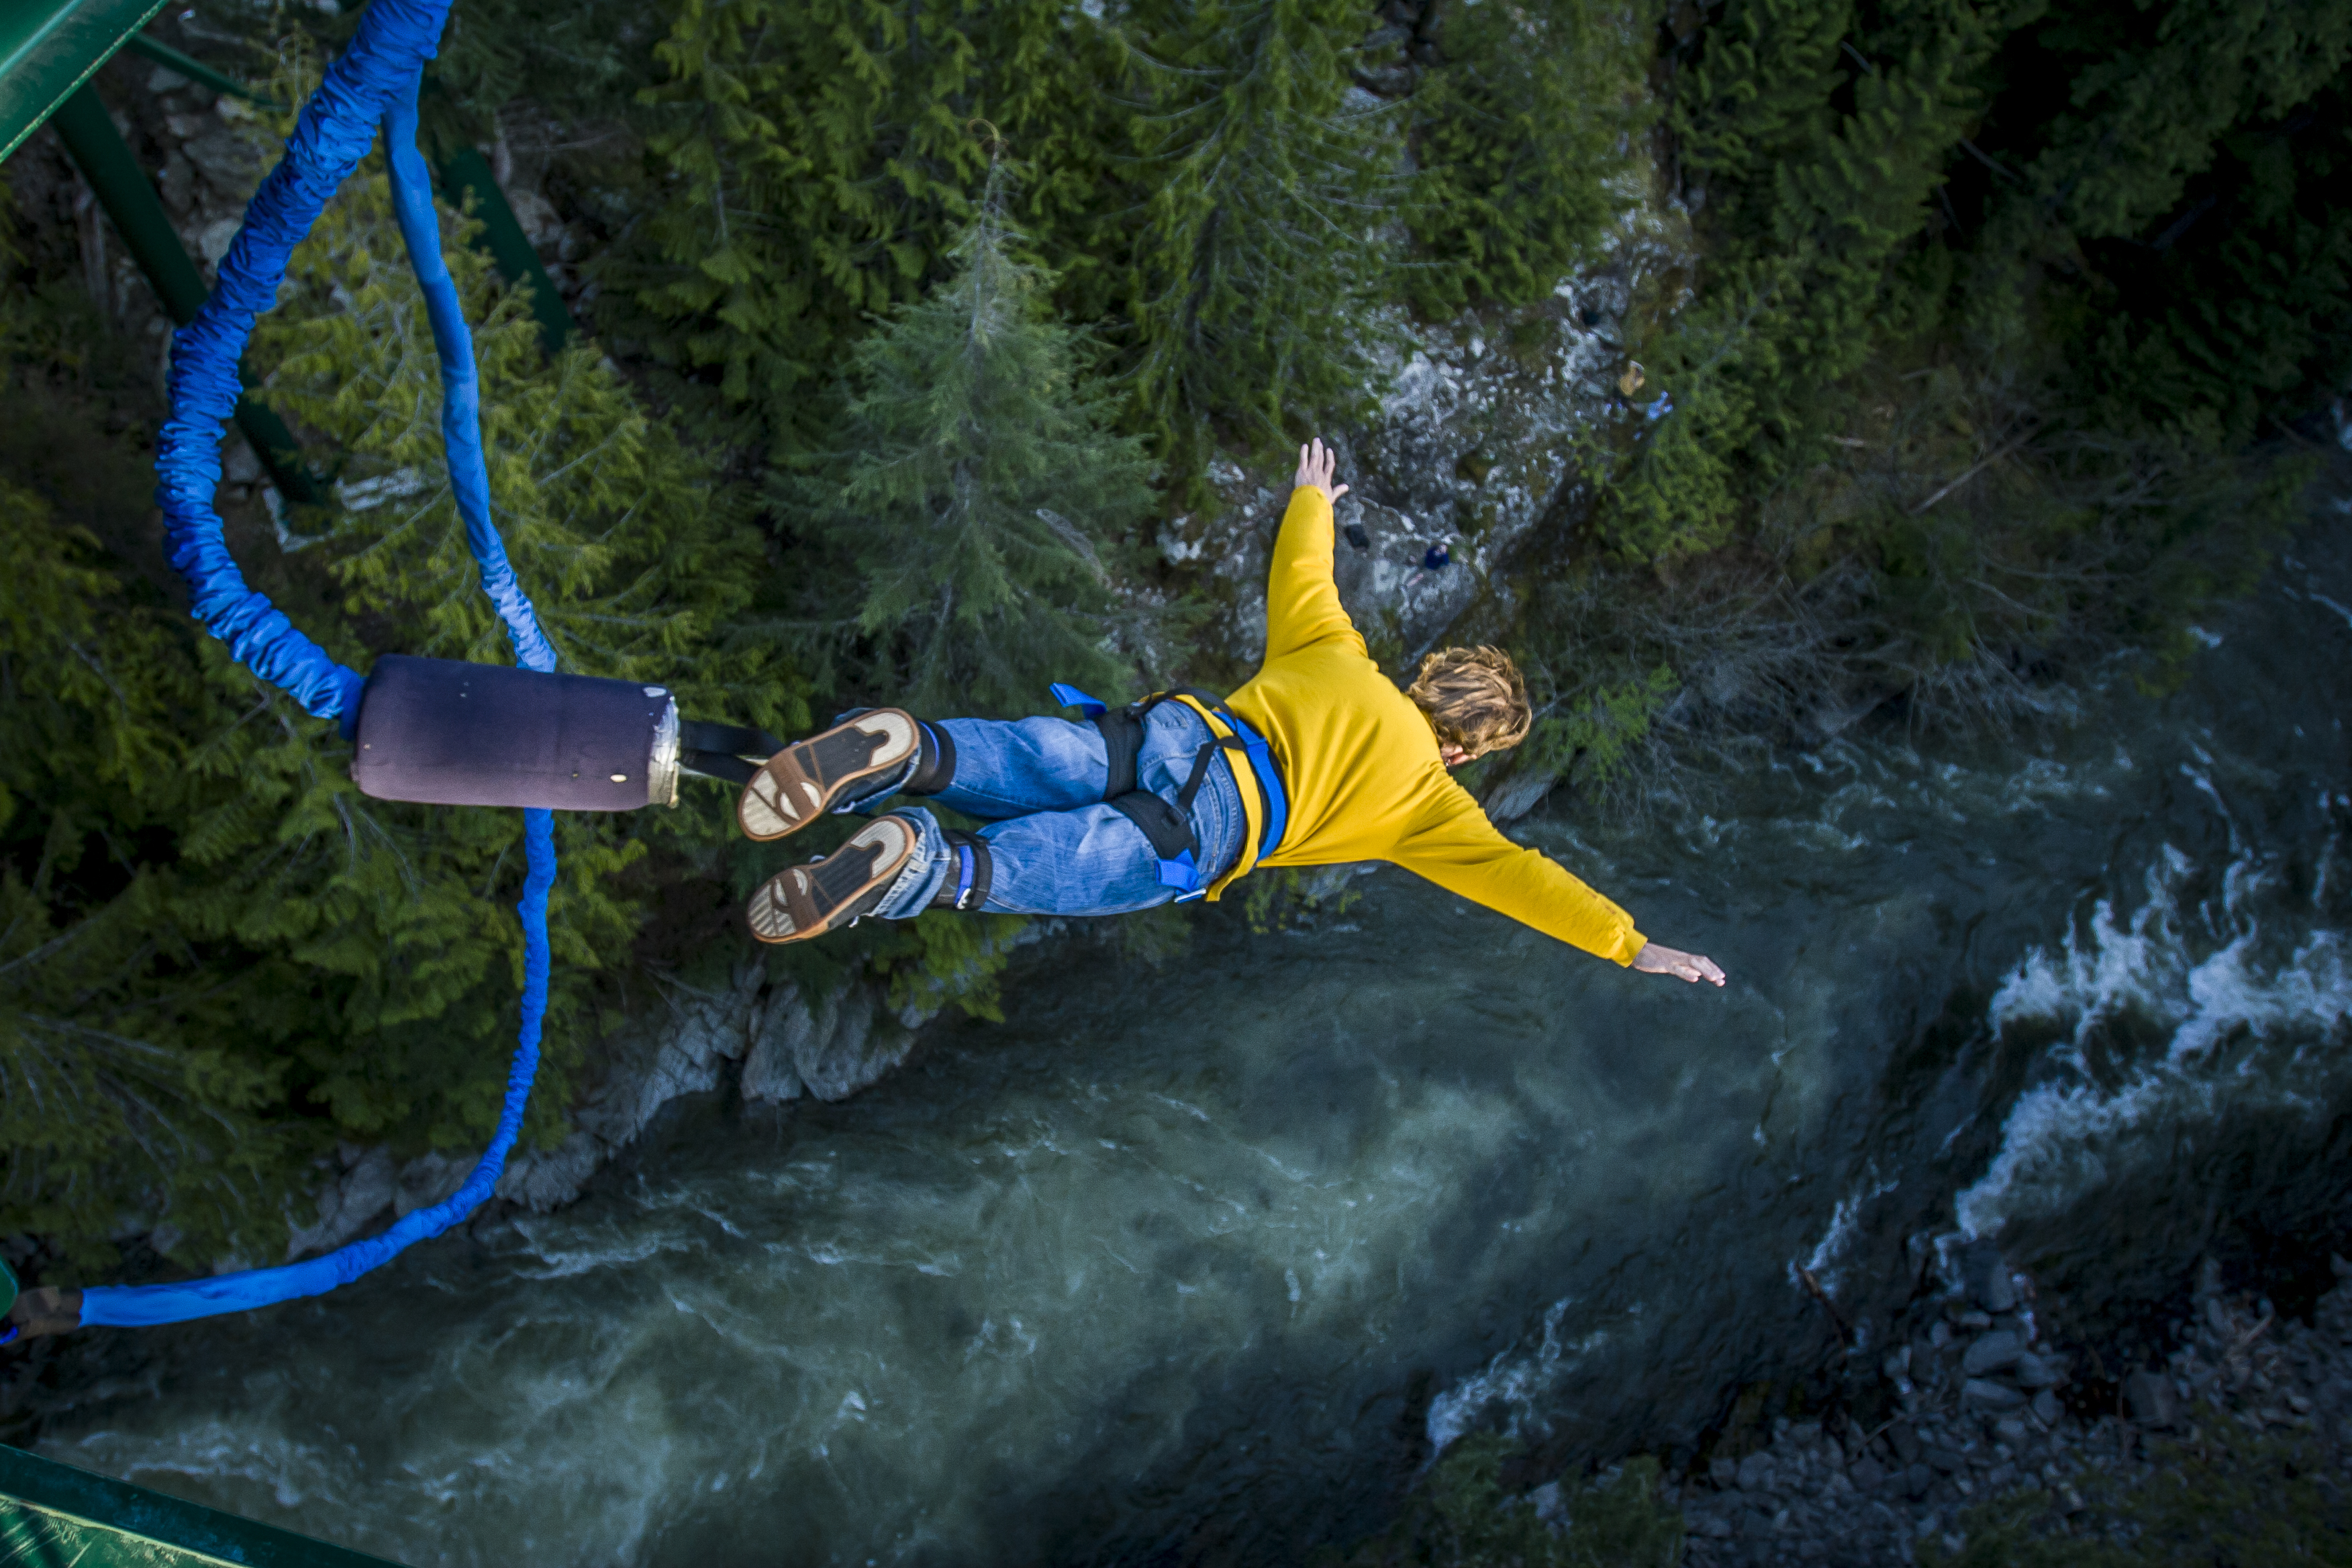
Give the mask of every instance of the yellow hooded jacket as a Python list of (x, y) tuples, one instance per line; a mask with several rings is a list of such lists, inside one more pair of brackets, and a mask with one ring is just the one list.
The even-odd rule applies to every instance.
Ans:
[(1341, 605), (1333, 578), (1332, 505), (1309, 486), (1293, 492), (1274, 551), (1269, 576), (1266, 648), (1261, 669), (1229, 700), (1229, 710), (1265, 736), (1279, 768), (1289, 813), (1280, 846), (1262, 862), (1255, 861), (1256, 802), (1248, 800), (1253, 834), (1240, 862), (1207, 890), (1211, 900), (1258, 864), (1275, 867), (1383, 861), (1402, 866), (1459, 895), (1588, 952), (1629, 965), (1646, 944), (1625, 911), (1538, 852), (1509, 842), (1492, 824), (1475, 800), (1449, 776), (1427, 717), (1377, 668)]

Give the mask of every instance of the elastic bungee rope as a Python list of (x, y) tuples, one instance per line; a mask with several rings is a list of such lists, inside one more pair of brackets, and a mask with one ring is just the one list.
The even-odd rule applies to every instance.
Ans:
[[(237, 364), (257, 316), (273, 304), (292, 252), (383, 130), (397, 218), (427, 305), (444, 387), (443, 432), (450, 481), (486, 593), (500, 615), (521, 668), (550, 673), (558, 660), (519, 584), (491, 517), (475, 360), (458, 295), (443, 257), (426, 166), (415, 144), (417, 90), (452, 0), (373, 0), (351, 45), (302, 109), (284, 157), (257, 192), (205, 305), (174, 337), (169, 383), (171, 415), (163, 430), (157, 466), (173, 563), (193, 585), (195, 614), (246, 668), (285, 690), (314, 716), (341, 720), (348, 735), (356, 719), (362, 677), (333, 659), (246, 582), (228, 551), (213, 498), (221, 479), (220, 444), (238, 391)], [(85, 1289), (79, 1316), (83, 1325), (145, 1326), (201, 1318), (321, 1294), (366, 1274), (408, 1247), (457, 1225), (492, 1193), (520, 1129), (538, 1062), (551, 963), (545, 912), (557, 866), (551, 811), (524, 811), (528, 871), (519, 909), (526, 940), (520, 1032), (496, 1133), (464, 1184), (446, 1200), (406, 1215), (382, 1234), (303, 1262), (175, 1284)]]

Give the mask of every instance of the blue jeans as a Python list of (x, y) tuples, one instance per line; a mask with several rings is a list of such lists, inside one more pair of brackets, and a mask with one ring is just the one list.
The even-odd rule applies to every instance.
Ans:
[[(1159, 880), (1157, 856), (1140, 828), (1102, 802), (1109, 768), (1104, 739), (1095, 724), (1040, 717), (1013, 721), (954, 719), (932, 722), (953, 742), (956, 763), (951, 784), (930, 799), (989, 825), (980, 830), (992, 861), (992, 878), (984, 910), (1003, 913), (1100, 915), (1132, 912), (1168, 903), (1178, 892)], [(1248, 828), (1231, 764), (1221, 754), (1213, 760), (1188, 813), (1203, 887), (1238, 862)], [(1138, 786), (1175, 804), (1200, 747), (1213, 739), (1206, 722), (1182, 704), (1171, 701), (1148, 712), (1137, 767)], [(920, 914), (958, 865), (932, 814), (918, 805), (895, 812), (919, 828), (921, 846), (874, 913), (900, 920)], [(835, 810), (863, 812), (894, 794), (903, 777)]]

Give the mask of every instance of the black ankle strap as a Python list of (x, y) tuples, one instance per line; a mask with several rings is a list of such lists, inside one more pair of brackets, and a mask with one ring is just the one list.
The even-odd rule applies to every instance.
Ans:
[(976, 912), (983, 909), (992, 883), (992, 862), (987, 842), (977, 835), (959, 830), (946, 830), (941, 836), (954, 860), (928, 908), (950, 909)]
[(956, 752), (951, 736), (940, 727), (918, 720), (919, 756), (916, 767), (901, 787), (901, 793), (913, 795), (932, 795), (945, 790), (952, 782), (956, 766)]

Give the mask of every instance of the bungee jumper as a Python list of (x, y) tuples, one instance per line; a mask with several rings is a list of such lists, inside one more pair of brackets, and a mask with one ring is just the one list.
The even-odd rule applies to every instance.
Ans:
[[(453, 0), (371, 0), (348, 49), (326, 72), (218, 267), (216, 287), (174, 338), (156, 468), (173, 565), (190, 582), (194, 613), (238, 661), (352, 741), (353, 784), (376, 799), (523, 808), (526, 872), (519, 910), (526, 942), (519, 1035), (494, 1137), (458, 1190), (372, 1237), (297, 1263), (161, 1285), (26, 1289), (0, 1270), (0, 1343), (94, 1325), (152, 1327), (329, 1292), (464, 1220), (493, 1193), (520, 1128), (537, 1067), (551, 959), (545, 914), (557, 868), (551, 813), (675, 805), (684, 773), (741, 784), (737, 820), (752, 840), (778, 840), (828, 812), (862, 812), (900, 794), (930, 799), (989, 824), (976, 833), (943, 830), (921, 805), (880, 815), (831, 855), (772, 877), (752, 897), (748, 923), (762, 942), (803, 941), (870, 915), (902, 920), (933, 909), (1105, 915), (1220, 894), (1253, 868), (1388, 860), (1578, 947), (1643, 971), (1725, 984), (1710, 960), (1647, 942), (1623, 911), (1543, 856), (1505, 839), (1446, 770), (1523, 739), (1531, 721), (1518, 673), (1496, 649), (1433, 654), (1408, 693), (1383, 678), (1340, 605), (1331, 574), (1333, 458), (1318, 440), (1301, 449), (1299, 477), (1273, 558), (1266, 658), (1255, 679), (1228, 699), (1173, 690), (1117, 710), (1064, 685), (1054, 691), (1089, 720), (921, 721), (899, 709), (867, 709), (795, 745), (752, 728), (683, 719), (666, 687), (563, 674), (493, 522), (471, 338), (445, 259), (428, 174), (415, 145), (418, 90)], [(397, 219), (425, 302), (444, 383), (443, 437), (451, 489), (487, 595), (507, 627), (514, 668), (386, 654), (365, 678), (339, 663), (243, 579), (215, 507), (224, 428), (239, 397), (239, 360), (258, 316), (272, 306), (293, 250), (382, 132)]]
[(1381, 672), (1339, 602), (1332, 569), (1335, 455), (1318, 439), (1306, 445), (1268, 571), (1266, 654), (1255, 677), (1228, 699), (1175, 689), (1118, 710), (1064, 685), (1054, 695), (1088, 718), (922, 721), (898, 708), (866, 709), (765, 760), (736, 805), (740, 827), (752, 840), (782, 839), (827, 813), (860, 813), (897, 795), (926, 797), (988, 824), (977, 832), (942, 829), (929, 810), (908, 805), (877, 816), (827, 857), (776, 874), (753, 893), (746, 915), (754, 936), (771, 944), (807, 940), (869, 916), (908, 920), (929, 910), (1108, 916), (1196, 898), (1213, 900), (1255, 868), (1388, 861), (1580, 949), (1643, 972), (1724, 985), (1725, 973), (1708, 958), (1647, 942), (1626, 912), (1549, 858), (1504, 837), (1448, 770), (1524, 740), (1532, 721), (1522, 678), (1500, 650), (1450, 648), (1430, 655), (1403, 692)]

